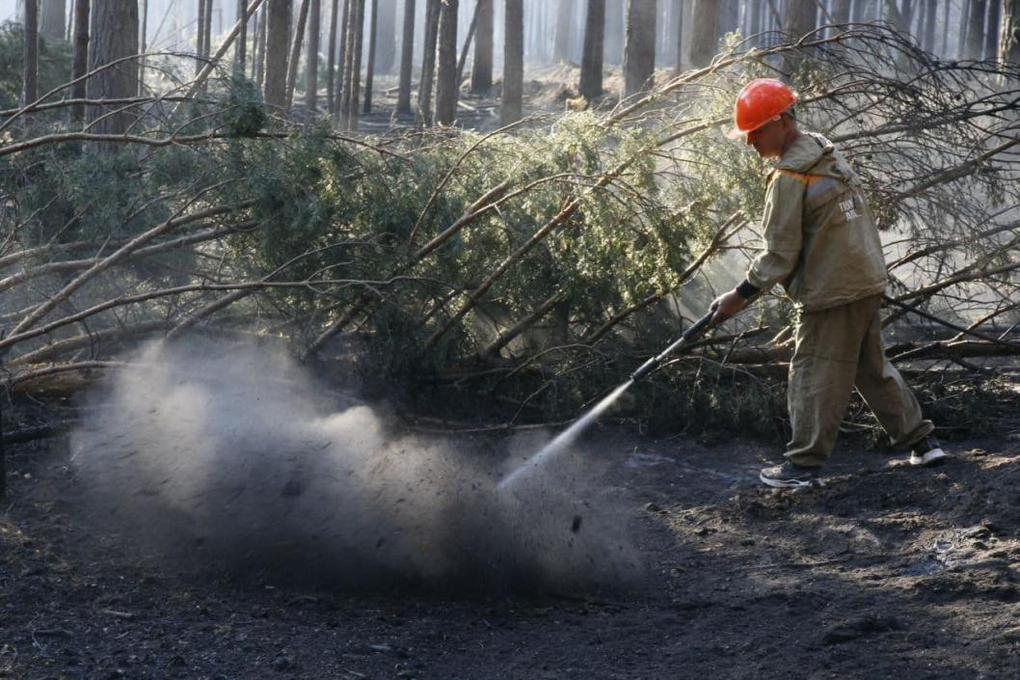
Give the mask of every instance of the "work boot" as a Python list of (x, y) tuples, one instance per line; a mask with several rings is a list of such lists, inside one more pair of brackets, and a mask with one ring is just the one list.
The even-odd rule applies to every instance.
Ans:
[(760, 481), (769, 486), (779, 488), (803, 488), (813, 486), (822, 486), (823, 482), (818, 476), (818, 468), (800, 466), (788, 461), (779, 465), (763, 469), (760, 474)]
[(928, 435), (920, 440), (911, 447), (910, 464), (920, 466), (928, 466), (937, 464), (948, 457), (941, 447), (937, 439), (933, 435)]

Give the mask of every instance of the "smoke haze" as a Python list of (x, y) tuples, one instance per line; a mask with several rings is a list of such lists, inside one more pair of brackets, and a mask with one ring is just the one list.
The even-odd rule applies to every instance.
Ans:
[[(644, 574), (643, 562), (629, 541), (624, 512), (591, 484), (592, 473), (581, 474), (580, 456), (565, 457), (504, 495), (492, 491), (511, 463), (495, 469), (486, 456), (439, 440), (390, 433), (370, 407), (360, 406), (337, 411), (336, 397), (316, 387), (286, 355), (254, 349), (209, 345), (172, 346), (151, 344), (134, 359), (134, 367), (118, 373), (91, 409), (85, 425), (72, 435), (72, 464), (86, 488), (93, 515), (151, 556), (178, 567), (219, 566), (238, 573), (262, 573), (345, 588), (416, 587), (443, 590), (506, 590), (577, 589), (634, 585)], [(517, 461), (539, 449), (544, 441), (532, 437), (509, 443)]]

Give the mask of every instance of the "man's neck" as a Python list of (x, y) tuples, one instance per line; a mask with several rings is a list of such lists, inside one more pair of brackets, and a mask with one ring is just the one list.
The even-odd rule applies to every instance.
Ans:
[(802, 135), (802, 134), (796, 126), (791, 126), (784, 139), (784, 141), (780, 155), (780, 160), (787, 152), (792, 146)]

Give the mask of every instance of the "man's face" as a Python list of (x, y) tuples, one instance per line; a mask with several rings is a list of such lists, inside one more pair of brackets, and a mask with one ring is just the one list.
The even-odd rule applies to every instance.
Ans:
[(783, 118), (777, 118), (746, 134), (745, 143), (753, 147), (761, 158), (777, 158), (781, 156), (786, 136), (786, 125)]

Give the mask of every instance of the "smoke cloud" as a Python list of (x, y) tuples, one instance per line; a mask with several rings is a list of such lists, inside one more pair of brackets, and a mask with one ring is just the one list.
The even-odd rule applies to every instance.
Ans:
[(72, 465), (86, 489), (92, 514), (146, 554), (176, 567), (212, 567), (343, 588), (413, 587), (441, 590), (522, 591), (632, 586), (644, 577), (644, 562), (628, 538), (627, 513), (592, 483), (591, 465), (577, 465), (582, 456), (561, 457), (507, 493), (495, 493), (494, 486), (527, 448), (533, 454), (543, 442), (533, 439), (508, 443), (512, 459), (493, 464), (492, 456), (443, 441), (391, 432), (376, 413), (364, 405), (340, 410), (335, 396), (320, 388), (285, 355), (255, 348), (206, 344), (183, 346), (158, 343), (145, 347), (127, 368), (116, 375), (90, 409), (86, 424), (72, 435)]

